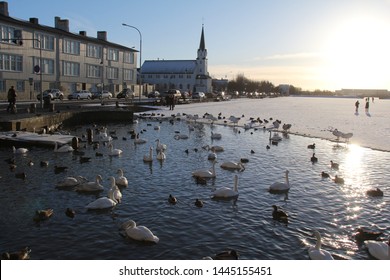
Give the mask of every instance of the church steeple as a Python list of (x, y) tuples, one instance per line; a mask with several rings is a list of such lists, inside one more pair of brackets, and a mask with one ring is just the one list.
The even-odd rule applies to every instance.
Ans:
[(204, 28), (202, 24), (202, 29), (200, 43), (199, 50), (203, 50), (201, 51), (205, 50), (205, 46), (204, 33)]

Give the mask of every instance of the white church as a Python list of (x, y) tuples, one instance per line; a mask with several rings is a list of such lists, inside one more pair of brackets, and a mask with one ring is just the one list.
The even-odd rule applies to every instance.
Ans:
[(212, 92), (212, 79), (209, 74), (208, 70), (207, 53), (207, 49), (205, 48), (204, 27), (202, 26), (201, 38), (196, 60), (145, 60), (141, 69), (141, 75), (142, 83), (145, 84), (154, 85), (156, 90), (163, 92), (169, 89), (176, 89), (182, 91), (186, 91), (190, 93), (197, 92), (201, 92), (208, 93)]

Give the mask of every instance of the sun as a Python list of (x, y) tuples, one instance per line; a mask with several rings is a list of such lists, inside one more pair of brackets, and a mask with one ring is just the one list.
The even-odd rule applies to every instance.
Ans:
[(336, 24), (324, 45), (324, 57), (325, 71), (324, 76), (337, 88), (371, 88), (378, 89), (387, 88), (389, 79), (386, 73), (390, 64), (390, 55), (388, 50), (390, 49), (390, 41), (389, 36), (387, 36), (390, 25), (389, 21), (371, 17), (356, 17)]

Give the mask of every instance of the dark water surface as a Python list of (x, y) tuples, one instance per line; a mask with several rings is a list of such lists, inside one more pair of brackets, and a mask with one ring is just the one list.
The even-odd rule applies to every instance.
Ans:
[[(190, 132), (187, 123), (183, 120), (171, 123), (167, 121), (142, 120), (137, 124), (108, 124), (108, 131), (116, 131), (117, 139), (113, 140), (113, 147), (123, 149), (123, 154), (118, 157), (108, 157), (108, 147), (101, 145), (97, 151), (87, 144), (84, 155), (92, 158), (92, 162), (80, 164), (78, 154), (56, 154), (48, 148), (32, 147), (26, 156), (15, 155), (17, 169), (11, 173), (5, 159), (13, 157), (10, 147), (0, 147), (1, 188), (0, 205), (1, 216), (0, 247), (2, 252), (29, 246), (32, 250), (31, 259), (199, 259), (225, 249), (236, 249), (242, 259), (308, 259), (307, 248), (315, 243), (312, 233), (314, 229), (319, 230), (323, 238), (323, 248), (338, 256), (354, 259), (370, 259), (365, 247), (357, 244), (353, 236), (357, 227), (382, 230), (386, 239), (390, 231), (389, 212), (389, 171), (390, 153), (376, 151), (351, 145), (338, 146), (333, 142), (294, 135), (285, 138), (276, 146), (266, 149), (269, 139), (269, 133), (262, 130), (247, 130), (218, 125), (213, 128), (208, 125)], [(108, 176), (117, 177), (116, 170), (121, 167), (129, 181), (129, 187), (122, 189), (123, 199), (113, 210), (87, 211), (84, 206), (101, 195), (106, 195), (109, 185)], [(80, 194), (73, 191), (56, 189), (55, 184), (65, 177), (81, 175), (93, 181), (97, 174), (102, 175), (106, 190), (100, 194)], [(139, 224), (149, 227), (160, 239), (159, 244), (147, 244), (123, 238), (119, 230), (119, 224), (131, 218)], [(218, 154), (215, 179), (209, 180), (206, 185), (198, 184), (190, 174), (194, 170), (211, 167), (211, 162), (207, 158), (209, 152), (202, 148), (206, 145), (221, 145), (226, 150)], [(233, 178), (236, 173), (239, 177), (239, 198), (235, 201), (215, 201), (210, 198), (213, 188), (224, 186), (233, 186)], [(143, 156), (149, 152), (149, 146), (156, 147), (156, 139), (167, 145), (166, 161), (157, 161), (155, 149), (152, 164), (143, 162)], [(287, 168), (292, 186), (287, 197), (282, 194), (272, 194), (267, 191), (270, 184), (276, 181), (284, 181), (284, 172)], [(239, 161), (241, 157), (249, 160), (242, 172), (225, 170), (219, 167), (223, 161)], [(272, 204), (280, 205), (290, 216), (289, 223), (285, 225), (272, 219)], [(36, 209), (54, 208), (54, 214), (49, 220), (39, 223), (32, 221)], [(333, 176), (338, 174), (346, 180), (342, 186), (320, 176), (321, 170), (328, 172)], [(380, 187), (386, 195), (381, 198), (368, 197), (365, 192), (373, 187)], [(148, 143), (136, 145), (128, 132), (134, 128)], [(306, 147), (315, 141), (318, 163), (312, 164), (310, 160), (313, 151)], [(85, 126), (71, 129), (70, 133), (81, 137), (89, 127)], [(68, 166), (68, 172), (55, 174), (54, 165)], [(67, 207), (75, 209), (77, 215), (72, 219), (64, 215)], [(177, 205), (171, 205), (166, 201), (170, 193), (178, 198)], [(330, 159), (340, 164), (340, 171), (330, 170)], [(211, 130), (222, 135), (222, 140), (211, 140)], [(194, 202), (196, 198), (204, 200), (204, 208), (195, 207)], [(189, 135), (188, 139), (175, 140), (176, 132)], [(24, 171), (28, 177), (24, 180), (15, 177), (15, 173)], [(49, 160), (49, 167), (43, 167), (39, 164), (41, 160)], [(95, 157), (96, 151), (103, 153), (104, 157)], [(30, 159), (34, 162), (34, 166), (27, 166)], [(158, 131), (153, 128), (157, 125), (161, 126)]]

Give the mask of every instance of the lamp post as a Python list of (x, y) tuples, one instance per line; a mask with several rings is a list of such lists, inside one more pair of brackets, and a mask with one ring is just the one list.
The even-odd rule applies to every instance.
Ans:
[(139, 63), (139, 70), (140, 68), (139, 77), (139, 101), (141, 101), (142, 89), (141, 91), (142, 85), (141, 69), (142, 57), (142, 35), (139, 29), (134, 26), (129, 25), (124, 23), (122, 23), (122, 25), (127, 27), (132, 28), (138, 31), (140, 38), (140, 53), (139, 58), (140, 56)]

